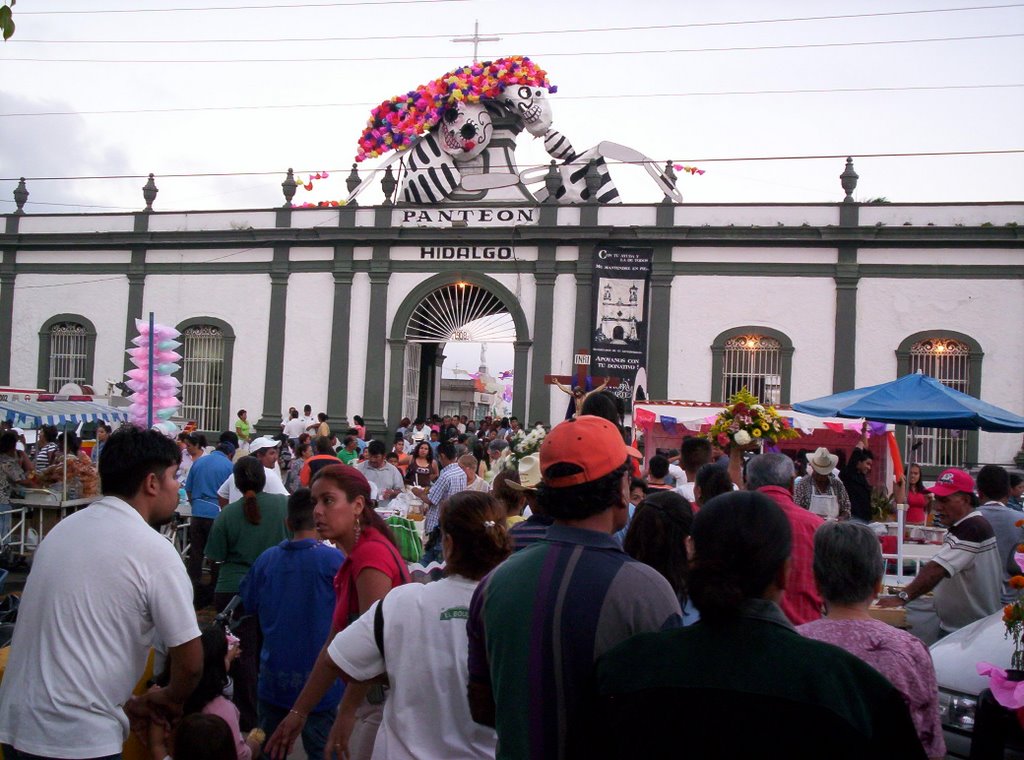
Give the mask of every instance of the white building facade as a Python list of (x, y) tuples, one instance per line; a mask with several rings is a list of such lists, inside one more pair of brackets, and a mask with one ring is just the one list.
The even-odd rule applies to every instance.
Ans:
[[(308, 403), (340, 423), (360, 413), (375, 434), (393, 429), (409, 410), (433, 411), (439, 390), (443, 345), (410, 341), (410, 318), (428, 295), (449, 287), (478, 289), (496, 298), (514, 322), (514, 413), (524, 420), (560, 420), (567, 400), (543, 376), (571, 372), (573, 353), (591, 345), (595, 253), (602, 245), (650, 248), (647, 354), (648, 399), (720, 400), (742, 384), (784, 404), (889, 380), (920, 367), (957, 387), (1020, 414), (1024, 404), (1024, 203), (862, 205), (849, 201), (814, 205), (582, 205), (532, 204), (357, 207), (165, 213), (6, 216), (0, 243), (0, 385), (47, 388), (70, 380), (104, 388), (108, 380), (122, 380), (135, 319), (148, 314), (183, 331), (184, 412), (210, 430), (225, 429), (240, 407), (274, 431), (285, 408)], [(938, 436), (924, 450), (937, 466), (952, 461), (1009, 463), (1021, 447), (1020, 435)]]

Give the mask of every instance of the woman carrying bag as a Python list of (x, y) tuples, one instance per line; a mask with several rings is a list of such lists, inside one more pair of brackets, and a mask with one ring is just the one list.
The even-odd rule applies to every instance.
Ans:
[[(264, 751), (274, 760), (285, 760), (310, 713), (338, 677), (337, 671), (320, 667), (327, 657), (327, 649), (334, 636), (356, 620), (375, 602), (381, 599), (394, 587), (408, 582), (408, 571), (389, 528), (370, 505), (370, 485), (364, 475), (355, 468), (339, 464), (325, 467), (315, 475), (312, 486), (315, 525), (320, 537), (333, 543), (347, 556), (334, 579), (336, 602), (331, 631), (312, 673), (292, 708), (269, 740)], [(370, 757), (383, 712), (382, 688), (371, 689), (372, 684), (351, 682), (346, 688), (340, 709), (353, 717), (354, 726), (349, 744), (349, 759), (364, 760)]]

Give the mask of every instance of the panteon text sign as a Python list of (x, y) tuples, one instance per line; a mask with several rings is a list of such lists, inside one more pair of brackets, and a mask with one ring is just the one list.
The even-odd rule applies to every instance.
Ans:
[(418, 208), (396, 208), (392, 214), (392, 225), (398, 227), (509, 227), (537, 224), (538, 212), (536, 208), (507, 207), (499, 208), (477, 207), (449, 208)]

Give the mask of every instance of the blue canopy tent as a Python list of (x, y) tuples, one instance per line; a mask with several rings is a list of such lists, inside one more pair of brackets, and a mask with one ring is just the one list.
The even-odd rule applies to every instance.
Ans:
[(890, 382), (844, 392), (793, 404), (794, 410), (825, 417), (862, 418), (874, 421), (925, 427), (1011, 433), (1024, 431), (1024, 417), (1005, 410), (944, 385), (934, 378), (923, 374), (911, 374)]
[(63, 426), (69, 424), (76, 424), (99, 422), (126, 422), (128, 418), (127, 408), (115, 408), (102, 403), (83, 401), (10, 401), (0, 403), (0, 420), (9, 420), (17, 427), (25, 427), (34, 428), (46, 425)]
[[(805, 413), (846, 418), (862, 418), (869, 420), (910, 426), (910, 436), (912, 441), (914, 426), (1007, 433), (1024, 432), (1024, 417), (1000, 408), (948, 387), (932, 377), (917, 372), (883, 384), (853, 390), (794, 404), (792, 408)], [(902, 584), (904, 515), (902, 505), (897, 511), (897, 580)]]
[[(64, 429), (68, 426), (96, 422), (118, 423), (127, 422), (128, 418), (127, 408), (115, 408), (103, 403), (84, 401), (10, 401), (0, 402), (0, 420), (10, 421), (16, 427), (38, 428), (45, 425), (53, 425)], [(67, 495), (66, 469), (67, 441), (65, 436), (65, 465), (62, 483), (61, 503), (65, 502)]]

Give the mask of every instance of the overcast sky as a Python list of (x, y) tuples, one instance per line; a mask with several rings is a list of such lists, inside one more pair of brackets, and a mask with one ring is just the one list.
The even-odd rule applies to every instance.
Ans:
[[(332, 177), (296, 201), (344, 198), (344, 178), (371, 105), (472, 60), (472, 46), (449, 38), (470, 34), (477, 18), (483, 34), (503, 37), (480, 45), (480, 59), (526, 53), (546, 69), (559, 90), (553, 98), (555, 125), (581, 148), (612, 139), (658, 159), (699, 164), (705, 175), (680, 178), (680, 188), (688, 202), (817, 202), (839, 200), (841, 160), (719, 163), (699, 159), (749, 157), (1024, 149), (1024, 3), (991, 3), (986, 9), (804, 21), (767, 20), (965, 8), (965, 2), (661, 2), (461, 0), (354, 4), (285, 0), (21, 0), (15, 9), (17, 35), (0, 48), (0, 211), (12, 210), (10, 178), (157, 173), (160, 209), (268, 207), (282, 203), (279, 184), (288, 165), (302, 172), (333, 170)], [(894, 201), (1021, 200), (1024, 196), (1024, 155), (856, 160), (860, 198), (884, 196)], [(139, 179), (30, 182), (32, 211), (43, 212), (45, 203), (136, 208), (141, 202)], [(626, 201), (654, 200), (658, 194), (639, 168), (621, 166), (615, 171)], [(523, 134), (518, 155), (522, 167), (546, 159), (538, 142)], [(923, 87), (940, 89), (786, 94), (777, 91)], [(969, 37), (982, 39), (872, 45), (831, 44)], [(224, 177), (171, 179), (167, 174), (222, 173)], [(152, 109), (210, 109), (121, 114)], [(687, 95), (765, 91), (776, 94)], [(180, 10), (234, 6), (233, 10)], [(43, 112), (69, 115), (13, 116)]]
[[(608, 139), (637, 149), (654, 159), (695, 164), (706, 171), (701, 177), (681, 176), (679, 186), (687, 202), (833, 202), (841, 199), (842, 159), (714, 163), (713, 158), (853, 154), (861, 179), (856, 196), (901, 201), (1024, 200), (1024, 154), (919, 158), (863, 158), (867, 154), (1024, 149), (1024, 3), (900, 0), (753, 2), (484, 0), (344, 2), (265, 0), (20, 0), (15, 9), (17, 33), (0, 51), (0, 212), (13, 211), (14, 178), (157, 174), (159, 210), (271, 207), (282, 204), (280, 185), (286, 169), (332, 172), (310, 193), (300, 190), (296, 202), (340, 199), (346, 195), (344, 180), (371, 105), (472, 61), (472, 46), (449, 38), (470, 34), (478, 18), (482, 34), (503, 38), (480, 46), (480, 60), (513, 54), (531, 55), (560, 89), (553, 97), (554, 125), (582, 149)], [(29, 182), (31, 212), (138, 209), (143, 179)], [(655, 201), (658, 192), (638, 167), (616, 167), (612, 171), (626, 201)], [(547, 160), (540, 143), (523, 134), (516, 154), (521, 167)], [(172, 179), (169, 174), (212, 174), (225, 176)], [(791, 21), (814, 16), (848, 18)]]

